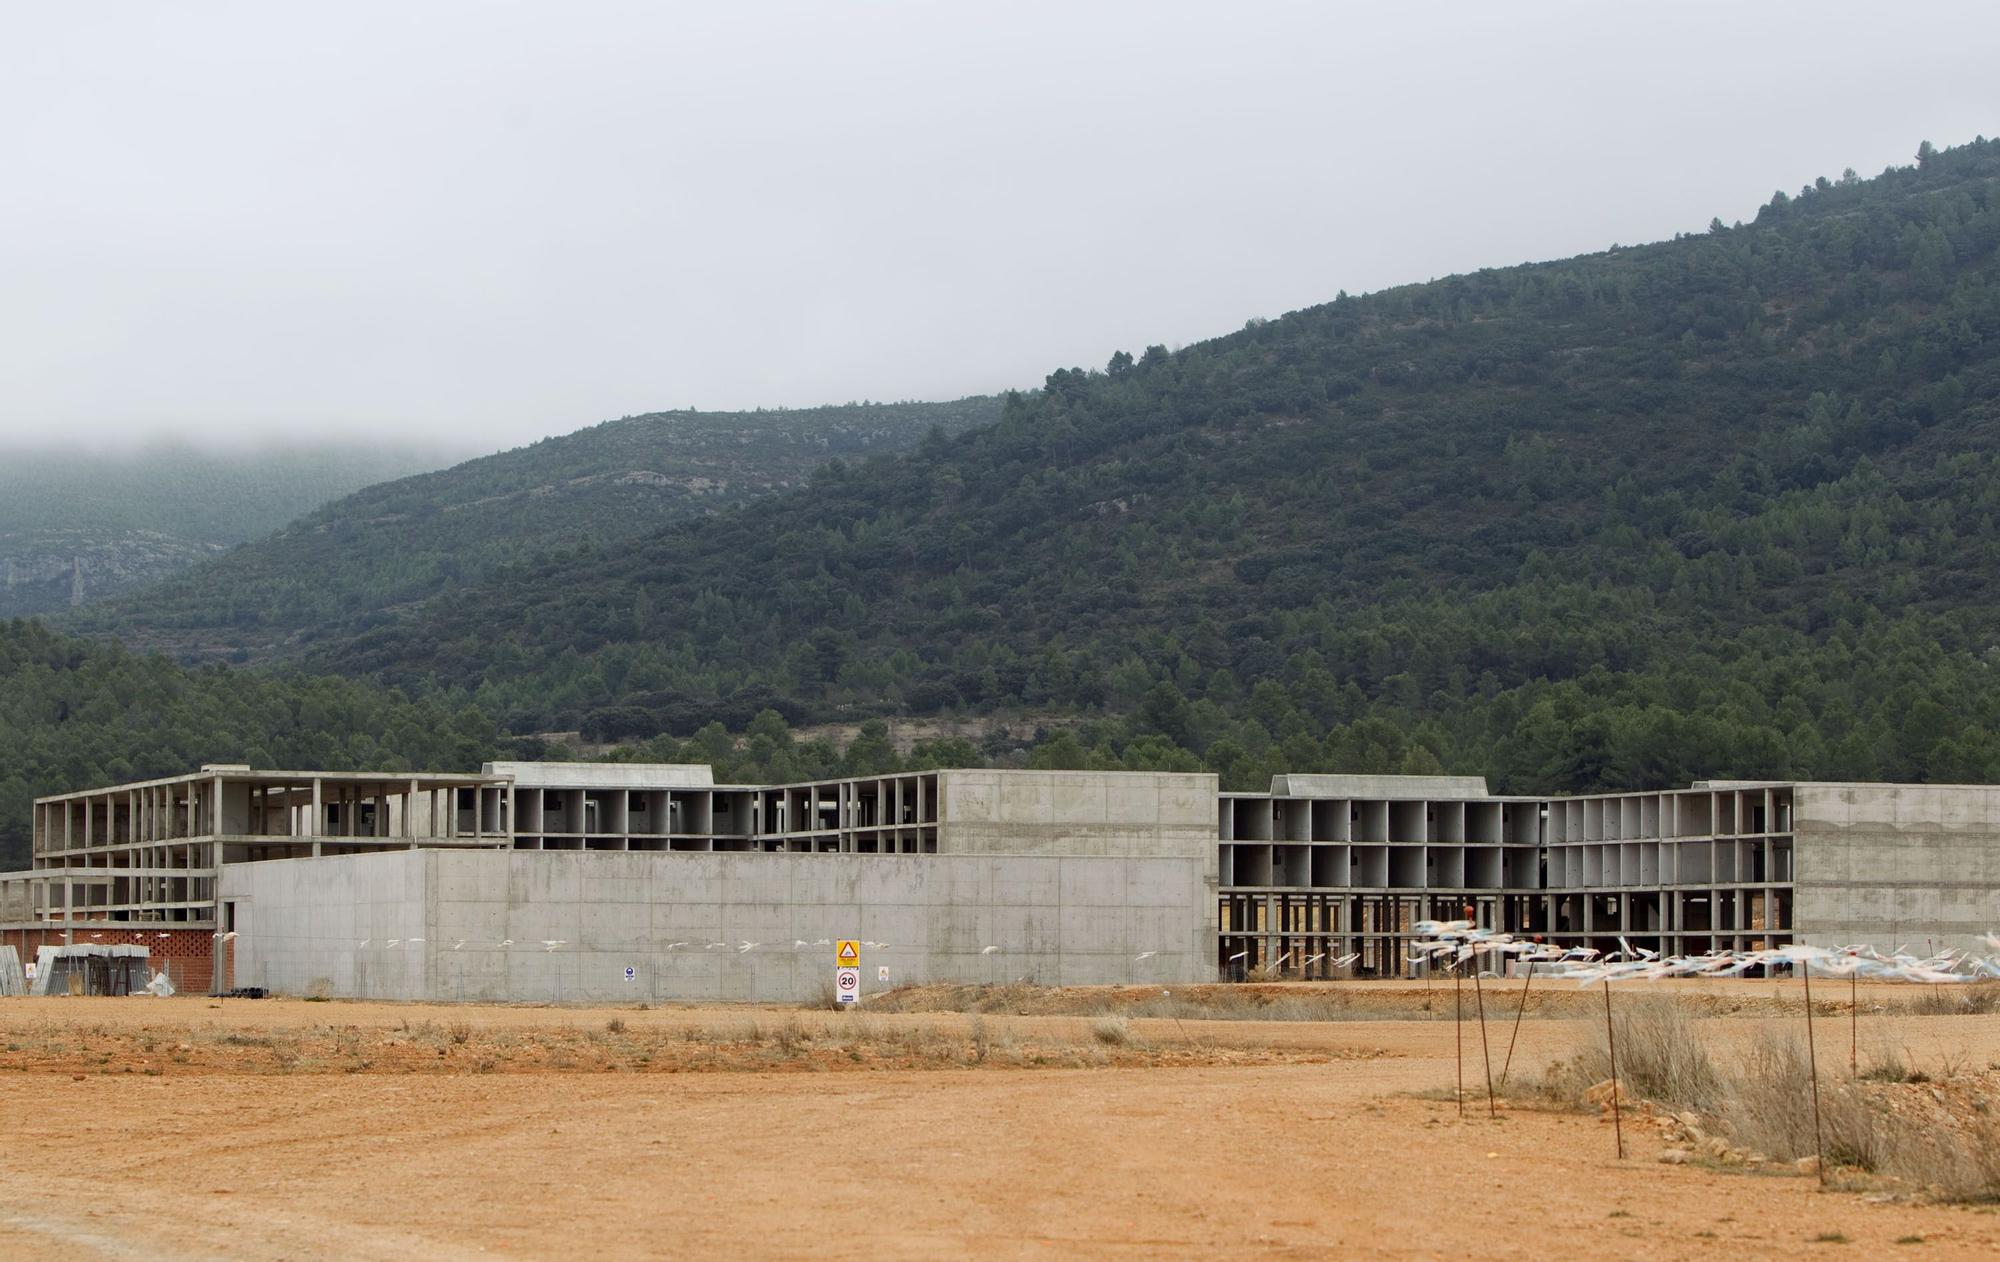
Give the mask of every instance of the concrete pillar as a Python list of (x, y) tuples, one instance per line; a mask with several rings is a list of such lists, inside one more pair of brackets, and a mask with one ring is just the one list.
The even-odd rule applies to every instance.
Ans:
[(313, 857), (320, 857), (322, 852), (321, 834), (324, 830), (323, 780), (316, 776), (311, 783), (311, 822), (308, 834), (311, 838), (311, 853)]
[[(475, 786), (473, 790), (473, 820), (472, 835), (476, 839), (484, 833), (483, 809), (485, 792), (483, 786)], [(600, 825), (608, 824), (609, 821), (599, 821)]]

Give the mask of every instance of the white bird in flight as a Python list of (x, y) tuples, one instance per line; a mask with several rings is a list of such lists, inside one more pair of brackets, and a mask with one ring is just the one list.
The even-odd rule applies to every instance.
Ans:
[(553, 952), (562, 946), (566, 944), (566, 940), (541, 940), (542, 944), (548, 952)]
[(979, 954), (986, 955), (990, 955), (998, 952), (1001, 948), (997, 945), (990, 945), (982, 948)]

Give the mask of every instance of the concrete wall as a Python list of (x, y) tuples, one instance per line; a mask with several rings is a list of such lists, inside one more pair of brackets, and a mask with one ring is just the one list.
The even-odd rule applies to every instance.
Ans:
[(405, 850), (227, 865), (223, 870), (221, 900), (235, 903), (234, 985), (267, 987), (301, 995), (323, 988), (335, 996), (370, 998), (415, 998), (421, 993), (427, 968), (426, 916), (428, 860), (440, 852)]
[(1199, 864), (1201, 891), (1184, 907), (1200, 924), (1204, 976), (1214, 977), (1216, 933), (1219, 927), (1217, 817), (1219, 778), (1212, 773), (1157, 773), (1000, 770), (946, 770), (939, 773), (939, 854), (1044, 855), (1189, 859)]
[(1051, 854), (1097, 856), (1175, 856), (1215, 860), (1217, 777), (1211, 773), (1046, 772), (1013, 770), (950, 770), (939, 772), (940, 852), (959, 854)]
[(802, 1001), (832, 981), (832, 948), (792, 944), (849, 937), (887, 944), (862, 950), (863, 994), (884, 989), (876, 969), (887, 964), (893, 985), (911, 982), (1176, 983), (1212, 978), (1213, 902), (1212, 842), (1206, 864), (1198, 857), (414, 851), (240, 864), (224, 870), (224, 897), (238, 903), (237, 984), (304, 993), (322, 982), (336, 994), (370, 998), (511, 1001)]
[(1885, 950), (1907, 944), (1919, 951), (1961, 947), (1989, 954), (1979, 935), (2000, 930), (2000, 789), (1978, 786), (1800, 785), (1794, 789), (1796, 894), (1794, 921), (1802, 940), (1818, 945), (1870, 944)]

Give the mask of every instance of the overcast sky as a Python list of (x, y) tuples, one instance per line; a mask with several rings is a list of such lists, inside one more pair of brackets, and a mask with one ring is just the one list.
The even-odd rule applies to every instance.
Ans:
[(803, 3), (38, 3), (0, 6), (0, 442), (109, 442), (140, 435), (426, 437), (486, 451), (636, 411), (947, 397), (1035, 384), (1058, 365), (1100, 366), (1113, 350), (1189, 342), (1332, 297), (1484, 266), (1575, 254), (1748, 217), (1775, 189), (1910, 161), (1921, 139), (1949, 146), (2000, 130), (2000, 4), (1447, 5)]

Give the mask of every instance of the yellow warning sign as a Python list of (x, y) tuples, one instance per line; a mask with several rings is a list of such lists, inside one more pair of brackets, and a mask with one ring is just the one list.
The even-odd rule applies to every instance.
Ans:
[(858, 966), (860, 945), (859, 940), (839, 940), (837, 944), (836, 959), (837, 965), (841, 967), (851, 967)]

